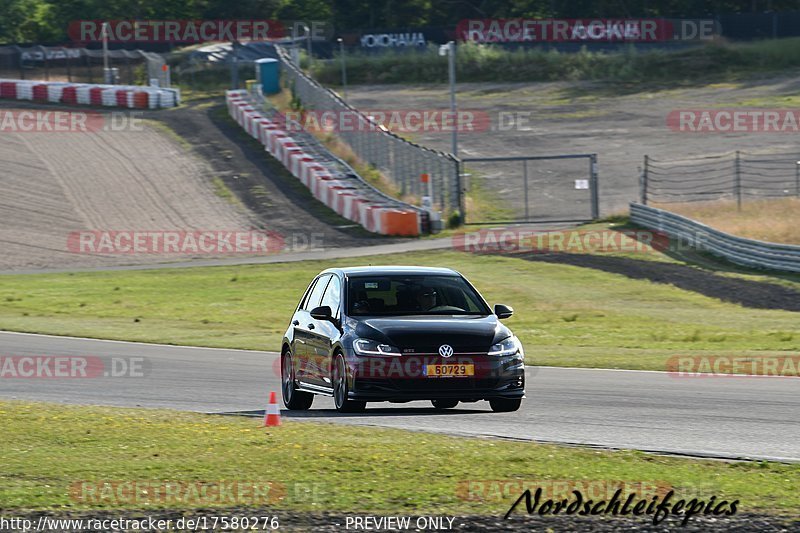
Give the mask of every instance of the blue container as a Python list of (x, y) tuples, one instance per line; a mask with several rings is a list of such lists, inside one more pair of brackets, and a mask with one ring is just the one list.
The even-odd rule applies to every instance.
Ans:
[(280, 75), (279, 60), (270, 58), (263, 58), (255, 61), (256, 67), (256, 77), (259, 81), (262, 87), (263, 94), (275, 94), (280, 92)]

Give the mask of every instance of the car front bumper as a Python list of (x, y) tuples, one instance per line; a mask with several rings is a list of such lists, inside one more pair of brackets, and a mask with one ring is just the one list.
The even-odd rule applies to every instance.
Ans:
[[(525, 394), (525, 369), (523, 357), (519, 355), (500, 357), (482, 355), (474, 356), (455, 356), (446, 360), (438, 356), (420, 356), (385, 358), (351, 356), (349, 361), (351, 381), (349, 399), (359, 401), (402, 401), (444, 399), (464, 401), (474, 401), (501, 398), (512, 399), (523, 398)], [(429, 365), (451, 365), (471, 365), (474, 373), (470, 376), (446, 377), (428, 377), (425, 367)]]

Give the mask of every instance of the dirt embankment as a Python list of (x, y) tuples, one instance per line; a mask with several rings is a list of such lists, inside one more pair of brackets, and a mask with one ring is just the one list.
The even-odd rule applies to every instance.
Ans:
[[(203, 257), (224, 257), (229, 251), (211, 246), (211, 252), (181, 246), (179, 254), (167, 247), (150, 246), (145, 253), (121, 253), (127, 241), (110, 253), (90, 253), (91, 247), (74, 246), (77, 232), (123, 232), (130, 236), (144, 232), (159, 232), (182, 235), (201, 232), (248, 232), (254, 229), (267, 230), (276, 246), (266, 246), (268, 252), (354, 245), (373, 238), (354, 228), (336, 229), (309, 194), (302, 195), (277, 166), (270, 166), (263, 154), (244, 144), (223, 122), (212, 120), (210, 106), (189, 107), (170, 111), (146, 112), (144, 125), (110, 132), (101, 128), (86, 132), (63, 131), (1, 132), (0, 137), (0, 239), (4, 252), (0, 257), (0, 270), (84, 267), (155, 263)], [(51, 111), (58, 107), (3, 103), (0, 108), (3, 113), (21, 109)], [(185, 139), (179, 138), (152, 120), (166, 124)], [(245, 199), (245, 203), (229, 192), (228, 184)], [(110, 248), (94, 247), (105, 252)]]

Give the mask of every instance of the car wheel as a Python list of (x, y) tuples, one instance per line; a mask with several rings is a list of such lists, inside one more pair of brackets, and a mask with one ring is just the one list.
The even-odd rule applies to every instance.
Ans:
[(283, 355), (281, 370), (282, 393), (284, 404), (288, 410), (306, 410), (310, 408), (314, 398), (313, 394), (297, 390), (295, 380), (295, 369), (292, 356), (291, 351), (287, 350)]
[(336, 358), (333, 369), (333, 397), (336, 410), (340, 412), (359, 412), (364, 410), (367, 402), (348, 400), (349, 386), (344, 358), (340, 353)]
[(435, 409), (448, 409), (453, 408), (459, 403), (458, 400), (442, 399), (435, 399), (431, 400), (432, 404)]
[(491, 408), (494, 412), (511, 412), (516, 411), (520, 408), (522, 400), (521, 398), (513, 399), (497, 398), (499, 399), (493, 399), (489, 401)]

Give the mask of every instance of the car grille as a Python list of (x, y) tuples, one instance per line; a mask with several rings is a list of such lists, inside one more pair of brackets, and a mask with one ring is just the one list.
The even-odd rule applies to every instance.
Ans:
[(485, 379), (463, 378), (447, 377), (449, 378), (396, 379), (391, 381), (391, 387), (395, 388), (402, 391), (420, 391), (424, 392), (447, 391), (469, 391), (483, 389), (490, 389), (497, 386), (498, 379)]

